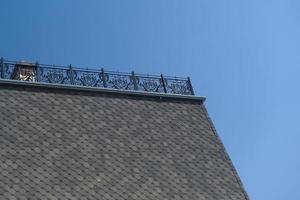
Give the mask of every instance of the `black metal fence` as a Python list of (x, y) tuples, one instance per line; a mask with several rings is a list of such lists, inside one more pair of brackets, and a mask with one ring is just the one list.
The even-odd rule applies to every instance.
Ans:
[[(46, 83), (53, 84), (66, 84), (83, 86), (92, 87), (109, 88), (125, 90), (129, 90), (175, 94), (188, 95), (194, 95), (194, 94), (191, 82), (189, 78), (183, 78), (164, 76), (146, 75), (131, 73), (124, 73), (107, 71), (102, 68), (101, 70), (77, 68), (71, 66), (61, 66), (33, 63), (10, 61), (1, 58), (0, 65), (0, 71), (1, 79), (20, 80)], [(20, 70), (22, 70), (22, 66), (26, 67), (27, 75), (31, 78), (20, 78)]]

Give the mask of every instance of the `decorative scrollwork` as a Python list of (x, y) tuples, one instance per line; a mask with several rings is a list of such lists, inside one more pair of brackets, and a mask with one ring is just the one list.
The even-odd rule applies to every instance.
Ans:
[(48, 79), (49, 83), (59, 83), (57, 84), (63, 83), (64, 79), (65, 79), (64, 72), (63, 70), (53, 69), (49, 70), (46, 74), (43, 75)]
[(131, 81), (130, 81), (128, 76), (121, 75), (117, 75), (113, 74), (114, 75), (110, 75), (109, 78), (108, 83), (110, 83), (112, 88), (117, 89), (125, 89), (125, 90), (129, 88), (129, 86), (131, 83)]
[(96, 85), (98, 81), (97, 79), (98, 77), (96, 73), (83, 72), (79, 78), (79, 80), (81, 83), (81, 85), (85, 86), (89, 86), (91, 87), (96, 86)]
[(167, 91), (170, 93), (177, 94), (184, 94), (188, 95), (191, 94), (191, 90), (190, 92), (189, 87), (187, 81), (179, 80), (168, 80), (168, 82), (166, 82)]
[(6, 79), (8, 79), (12, 78), (13, 73), (14, 69), (14, 65), (8, 63), (4, 63), (3, 66), (3, 74), (4, 72), (3, 77)]
[(154, 92), (158, 92), (160, 87), (161, 87), (161, 81), (159, 79), (149, 78), (143, 78), (141, 82), (138, 84), (145, 90), (143, 91)]
[[(28, 63), (9, 61), (6, 62), (4, 59), (1, 59), (0, 66), (0, 76), (4, 79), (12, 79), (24, 81), (42, 82), (46, 83), (65, 84), (77, 85), (93, 87), (111, 88), (115, 89), (130, 90), (150, 92), (169, 93), (175, 94), (194, 95), (189, 77), (188, 79), (159, 76), (143, 75), (136, 75), (133, 71), (132, 74), (115, 72), (104, 71), (104, 69), (98, 70), (94, 70), (74, 68), (70, 65), (69, 67), (59, 66), (43, 65), (36, 63)], [(19, 68), (24, 70), (28, 68), (35, 74), (29, 74), (23, 73), (21, 77), (17, 79), (16, 73)], [(34, 78), (30, 79), (22, 77), (29, 75)]]

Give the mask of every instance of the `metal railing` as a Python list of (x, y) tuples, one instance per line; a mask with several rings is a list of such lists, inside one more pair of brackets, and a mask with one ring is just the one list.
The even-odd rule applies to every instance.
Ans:
[[(70, 65), (68, 67), (64, 66), (50, 65), (45, 64), (11, 61), (1, 58), (0, 63), (0, 79), (20, 80), (54, 84), (65, 84), (92, 87), (107, 88), (138, 91), (163, 93), (187, 95), (194, 95), (194, 94), (190, 78), (182, 78), (166, 76), (145, 75), (141, 74), (117, 72), (107, 71), (102, 68), (100, 70), (92, 69), (75, 68)], [(28, 72), (28, 66), (32, 68), (32, 75), (35, 78), (27, 79), (20, 79), (16, 75), (22, 66), (26, 66)]]

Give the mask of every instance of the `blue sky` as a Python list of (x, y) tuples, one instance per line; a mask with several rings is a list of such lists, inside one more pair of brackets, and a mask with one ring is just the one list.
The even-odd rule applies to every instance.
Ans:
[(55, 0), (47, 1), (30, 0), (24, 1), (2, 0), (0, 12), (0, 55), (7, 59), (16, 60), (23, 59), (43, 63), (80, 66), (104, 67), (110, 70), (129, 71), (134, 70), (138, 73), (161, 74), (183, 76), (190, 76), (196, 93), (207, 97), (206, 105), (225, 146), (251, 198), (257, 200), (300, 200), (300, 128), (299, 123), (300, 105), (300, 1), (294, 0), (225, 0), (105, 0), (89, 0), (83, 1), (69, 0)]

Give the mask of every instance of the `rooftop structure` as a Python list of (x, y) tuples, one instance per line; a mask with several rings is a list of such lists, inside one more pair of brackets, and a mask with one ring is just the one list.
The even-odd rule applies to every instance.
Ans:
[(0, 66), (0, 78), (3, 79), (27, 81), (43, 83), (71, 85), (92, 87), (101, 88), (108, 88), (126, 90), (163, 93), (189, 95), (194, 95), (193, 89), (189, 78), (184, 78), (164, 76), (147, 75), (131, 73), (125, 73), (106, 71), (102, 68), (102, 70), (77, 68), (71, 66), (62, 66), (33, 63), (22, 61), (18, 62), (5, 60), (1, 57)]
[[(121, 89), (117, 88), (107, 88), (72, 84), (42, 83), (40, 75), (46, 73), (37, 72), (36, 64), (13, 63), (10, 71), (5, 69), (5, 77), (11, 77), (0, 81), (0, 199), (22, 199), (26, 200), (43, 199), (58, 200), (62, 199), (77, 200), (99, 199), (106, 200), (249, 200), (245, 190), (235, 169), (216, 131), (204, 105), (205, 98), (191, 95), (166, 93), (157, 91), (152, 92)], [(70, 77), (66, 74), (76, 71), (67, 72), (68, 68), (63, 71), (63, 77)], [(75, 73), (82, 74), (79, 70)]]

